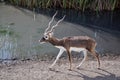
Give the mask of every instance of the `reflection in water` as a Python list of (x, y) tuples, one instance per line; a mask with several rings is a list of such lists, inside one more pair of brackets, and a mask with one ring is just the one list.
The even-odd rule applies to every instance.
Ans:
[(16, 38), (12, 39), (8, 33), (5, 34), (7, 35), (0, 35), (0, 59), (8, 59), (15, 58), (16, 54), (17, 44)]

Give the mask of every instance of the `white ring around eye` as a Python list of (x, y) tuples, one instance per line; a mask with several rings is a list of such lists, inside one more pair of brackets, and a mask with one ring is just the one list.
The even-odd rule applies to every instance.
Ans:
[(48, 39), (48, 35), (46, 35), (43, 37), (47, 40)]

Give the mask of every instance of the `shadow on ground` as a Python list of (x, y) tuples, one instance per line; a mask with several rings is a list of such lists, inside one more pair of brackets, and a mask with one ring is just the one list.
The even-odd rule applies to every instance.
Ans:
[[(73, 72), (77, 73), (78, 74), (74, 74), (73, 75), (71, 70), (71, 73), (67, 73), (67, 76), (68, 74), (70, 76), (83, 78), (83, 80), (120, 80), (120, 76), (117, 77), (116, 75), (108, 71), (103, 69), (99, 69), (99, 71), (103, 71), (101, 73), (96, 71), (84, 69), (83, 68), (78, 70), (73, 70)], [(85, 74), (82, 73), (82, 71), (87, 71), (88, 73), (92, 73), (90, 72), (95, 73), (99, 74), (99, 76), (94, 77), (90, 77)], [(66, 73), (61, 71), (53, 71), (60, 74), (66, 74)], [(81, 69), (81, 73), (80, 71)], [(104, 75), (104, 73), (105, 73), (105, 74)], [(101, 75), (101, 76), (100, 77), (100, 75)]]

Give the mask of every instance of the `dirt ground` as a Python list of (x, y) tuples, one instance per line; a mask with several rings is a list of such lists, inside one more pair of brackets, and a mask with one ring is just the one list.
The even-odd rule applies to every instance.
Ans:
[(73, 65), (73, 70), (71, 71), (68, 70), (69, 66), (67, 59), (61, 60), (63, 59), (60, 59), (53, 68), (55, 69), (53, 71), (49, 70), (49, 66), (52, 64), (53, 60), (49, 61), (50, 60), (43, 61), (39, 60), (35, 60), (19, 61), (13, 61), (9, 63), (4, 63), (6, 62), (0, 64), (0, 80), (120, 80), (120, 59), (111, 60), (105, 59), (101, 60), (101, 69), (97, 69), (97, 61), (93, 60), (88, 60), (85, 62), (83, 64), (80, 69), (76, 69), (75, 67), (81, 62), (79, 60), (73, 61), (72, 67)]

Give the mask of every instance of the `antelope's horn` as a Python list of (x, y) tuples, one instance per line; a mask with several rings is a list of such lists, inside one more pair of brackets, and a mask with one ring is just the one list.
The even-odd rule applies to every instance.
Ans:
[(53, 16), (51, 20), (48, 25), (48, 26), (45, 31), (44, 33), (47, 33), (49, 28), (50, 28), (50, 26), (53, 21), (55, 16), (57, 15), (58, 11), (56, 11), (56, 12)]
[(65, 14), (62, 19), (61, 19), (51, 28), (50, 32), (54, 32), (52, 31), (57, 27), (59, 23), (63, 21), (65, 17)]

